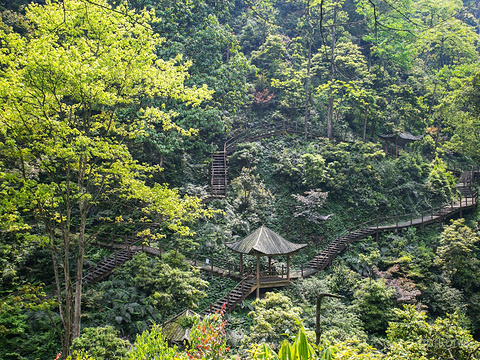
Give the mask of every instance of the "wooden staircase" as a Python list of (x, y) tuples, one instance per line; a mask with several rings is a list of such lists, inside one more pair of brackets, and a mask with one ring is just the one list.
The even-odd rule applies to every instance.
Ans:
[(227, 173), (226, 154), (226, 150), (212, 154), (211, 179), (211, 197), (225, 197), (227, 193)]
[(113, 254), (109, 257), (97, 264), (92, 268), (87, 271), (87, 274), (83, 276), (82, 281), (83, 285), (89, 284), (93, 284), (103, 279), (108, 276), (113, 272), (116, 267), (121, 266), (126, 262), (131, 259), (132, 259), (135, 254), (142, 250), (138, 247), (132, 247), (132, 245), (139, 241), (139, 237), (133, 236), (126, 241), (124, 248), (120, 249)]
[(257, 287), (255, 279), (251, 278), (244, 278), (227, 294), (223, 297), (218, 300), (202, 311), (200, 314), (204, 316), (211, 314), (223, 312), (224, 313), (230, 313), (239, 303), (253, 292), (255, 291)]
[(342, 252), (348, 245), (357, 240), (363, 239), (376, 233), (376, 229), (372, 228), (362, 228), (352, 232), (344, 233), (338, 237), (324, 249), (321, 253), (316, 256), (305, 265), (306, 268), (311, 268), (317, 270), (314, 272), (320, 271), (324, 269), (331, 264), (332, 260)]
[(415, 219), (412, 213), (410, 219), (400, 220), (397, 217), (395, 222), (381, 226), (379, 219), (369, 222), (370, 226), (364, 224), (357, 227), (345, 231), (331, 243), (325, 249), (306, 264), (305, 267), (313, 270), (306, 271), (307, 277), (326, 268), (332, 261), (338, 255), (350, 244), (355, 241), (386, 231), (395, 231), (412, 226), (423, 226), (435, 222), (443, 221), (445, 218), (462, 211), (462, 209), (468, 209), (476, 206), (478, 202), (478, 191), (472, 188), (468, 182), (459, 184), (457, 188), (461, 194), (460, 202), (447, 204), (428, 213), (419, 215)]

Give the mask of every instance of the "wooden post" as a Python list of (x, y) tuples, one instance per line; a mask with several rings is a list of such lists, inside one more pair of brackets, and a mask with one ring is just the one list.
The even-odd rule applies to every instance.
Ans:
[(260, 259), (260, 255), (258, 254), (256, 254), (257, 266), (256, 283), (257, 283), (256, 296), (257, 300), (260, 296)]
[(268, 256), (268, 270), (270, 274), (271, 272), (271, 260), (272, 260), (271, 256)]
[(240, 253), (240, 263), (239, 268), (240, 276), (243, 277), (243, 255), (244, 254)]
[(333, 294), (325, 293), (321, 293), (317, 295), (316, 312), (316, 327), (315, 331), (316, 335), (316, 344), (318, 347), (320, 340), (321, 334), (320, 321), (321, 307), (321, 303), (323, 299), (325, 296), (337, 298), (345, 298), (342, 296)]
[(290, 254), (288, 254), (287, 257), (287, 281), (290, 281)]

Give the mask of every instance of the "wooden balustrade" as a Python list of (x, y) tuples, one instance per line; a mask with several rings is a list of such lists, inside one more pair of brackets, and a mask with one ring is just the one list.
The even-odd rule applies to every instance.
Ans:
[[(348, 238), (348, 241), (343, 240), (343, 245), (337, 248), (333, 248), (327, 247), (328, 256), (326, 260), (329, 265), (332, 261), (346, 245), (357, 238), (361, 238), (382, 231), (389, 231), (395, 228), (402, 228), (407, 226), (422, 225), (435, 221), (439, 221), (447, 216), (463, 209), (475, 206), (478, 202), (478, 190), (473, 188), (471, 192), (467, 192), (455, 203), (451, 201), (445, 205), (416, 213), (411, 213), (404, 215), (397, 215), (390, 217), (376, 217), (372, 220), (360, 222), (360, 224), (351, 226), (340, 234), (336, 239)], [(208, 270), (213, 273), (224, 271), (223, 273), (228, 275), (239, 274), (235, 271), (239, 266), (231, 261), (208, 255), (201, 255), (191, 252), (184, 252), (182, 253), (191, 259), (194, 266), (198, 266), (201, 260), (208, 263), (208, 269), (204, 265), (203, 269)], [(122, 248), (126, 250), (129, 258), (132, 254), (132, 247), (136, 242), (143, 240), (135, 235), (118, 235), (111, 233), (103, 235), (110, 239), (109, 244), (113, 249), (118, 242), (117, 239), (122, 238)], [(285, 277), (286, 273), (284, 265), (282, 264), (281, 272), (274, 271), (270, 272), (264, 272), (264, 276), (278, 276)], [(115, 266), (120, 263), (118, 256), (120, 249), (116, 249), (113, 254)], [(171, 248), (163, 244), (159, 244), (160, 253)], [(302, 263), (297, 271), (304, 277), (304, 267)], [(88, 271), (93, 273), (97, 268), (98, 264), (94, 264)], [(251, 271), (246, 270), (242, 275), (251, 276)], [(145, 250), (144, 245), (142, 241), (142, 250)]]

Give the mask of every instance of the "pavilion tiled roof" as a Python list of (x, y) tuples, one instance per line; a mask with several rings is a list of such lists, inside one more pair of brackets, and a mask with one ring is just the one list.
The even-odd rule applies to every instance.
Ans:
[(293, 253), (307, 246), (307, 244), (296, 244), (288, 241), (270, 229), (263, 225), (262, 226), (243, 239), (237, 242), (228, 243), (225, 245), (235, 252), (246, 254), (256, 254), (258, 253), (264, 255), (284, 255)]

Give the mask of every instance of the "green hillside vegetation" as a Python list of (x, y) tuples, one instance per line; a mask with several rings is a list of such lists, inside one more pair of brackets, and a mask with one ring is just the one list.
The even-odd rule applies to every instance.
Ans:
[[(477, 207), (466, 205), (452, 216), (441, 216), (429, 225), (397, 227), (399, 223), (423, 219), (477, 195), (480, 158), (480, 9), (476, 0), (415, 1), (358, 0), (19, 0), (0, 2), (0, 360), (69, 359), (392, 359), (480, 359), (480, 215)], [(162, 331), (162, 325), (186, 309), (204, 313), (239, 284), (239, 256), (224, 244), (244, 238), (264, 224), (290, 242), (308, 244), (290, 259), (260, 257), (260, 267), (299, 275), (287, 286), (264, 289), (241, 300), (233, 311), (181, 319), (179, 326), (189, 334), (190, 341), (172, 344)], [(374, 232), (349, 245), (322, 270), (304, 278), (305, 265), (343, 234), (378, 224), (397, 224), (396, 231)], [(211, 196), (213, 154), (226, 151), (227, 187), (225, 196)], [(242, 256), (244, 274), (256, 272), (256, 256)], [(401, 136), (419, 139), (406, 144), (386, 141), (379, 135)], [(317, 298), (329, 293), (323, 300), (317, 329)]]

